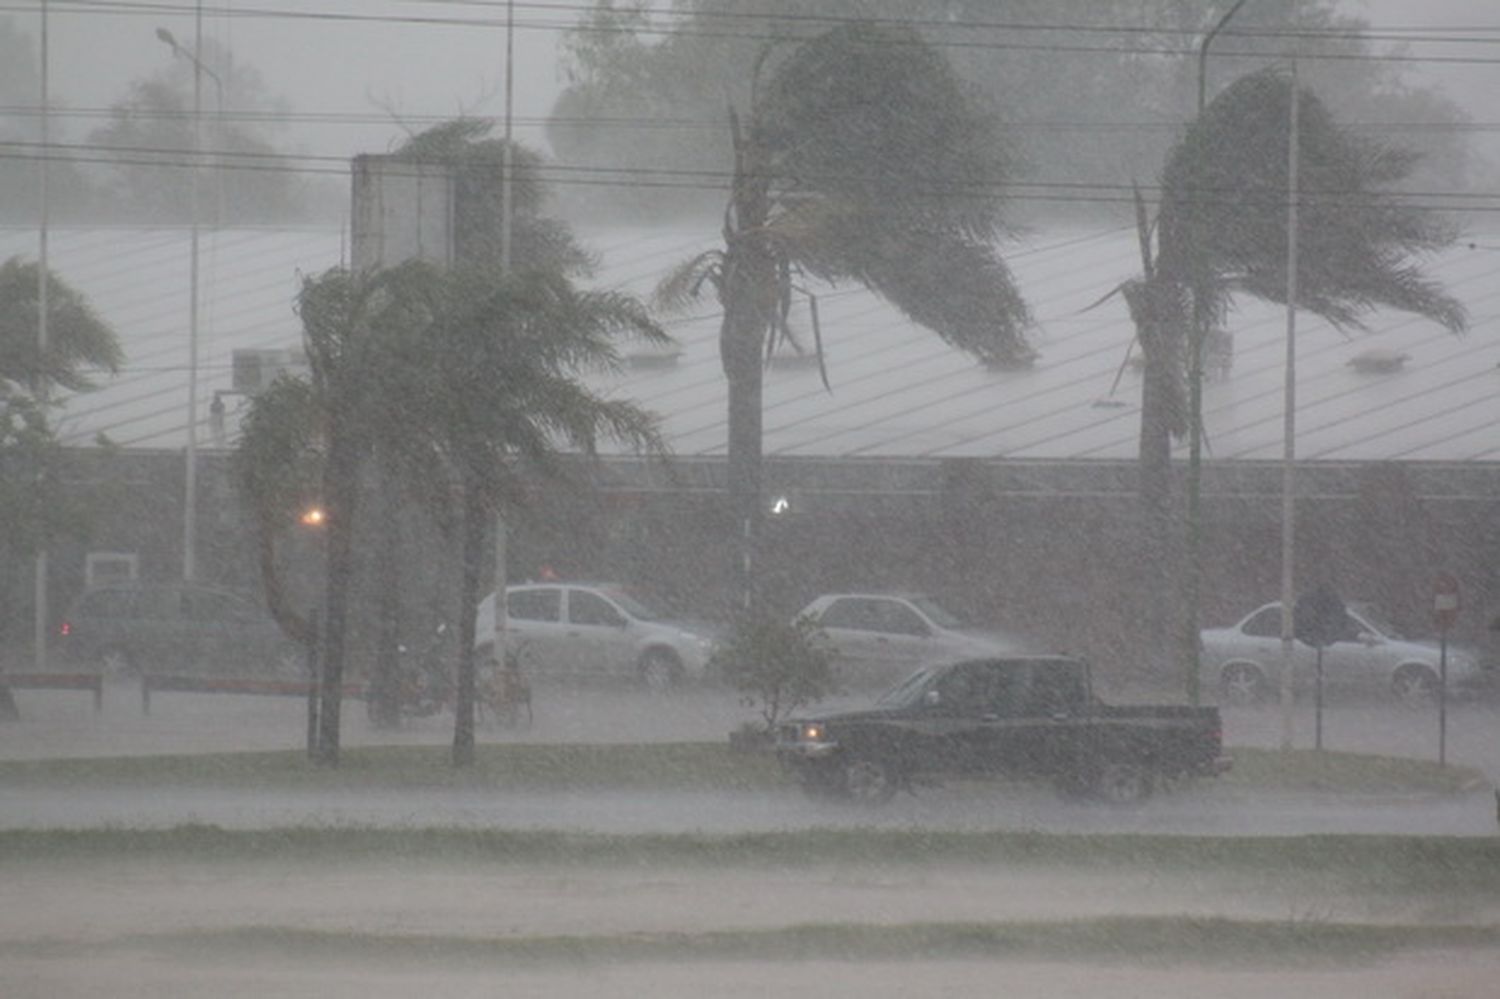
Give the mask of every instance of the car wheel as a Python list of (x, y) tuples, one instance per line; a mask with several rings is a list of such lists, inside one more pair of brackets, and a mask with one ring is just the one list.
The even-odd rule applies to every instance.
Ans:
[(640, 661), (639, 670), (640, 680), (647, 690), (654, 693), (663, 693), (671, 689), (679, 678), (679, 663), (671, 653), (658, 649), (647, 651)]
[(1439, 680), (1436, 674), (1428, 667), (1421, 665), (1407, 665), (1399, 668), (1392, 677), (1392, 695), (1402, 705), (1413, 708), (1428, 707), (1436, 701), (1439, 690)]
[(889, 801), (898, 788), (898, 778), (892, 767), (883, 761), (867, 757), (856, 757), (845, 763), (843, 771), (844, 789), (846, 796), (857, 804), (868, 805), (878, 805)]
[(1220, 683), (1222, 696), (1225, 703), (1237, 706), (1250, 706), (1258, 704), (1264, 700), (1267, 689), (1266, 679), (1260, 669), (1254, 665), (1243, 663), (1232, 663), (1223, 668)]
[(1123, 805), (1139, 803), (1150, 796), (1152, 789), (1151, 773), (1141, 765), (1122, 762), (1110, 762), (1102, 766), (1094, 781), (1094, 792), (1098, 799), (1108, 804)]
[(103, 650), (98, 657), (98, 663), (101, 674), (107, 677), (116, 678), (134, 678), (137, 674), (137, 669), (131, 656), (125, 649), (117, 647), (111, 647)]

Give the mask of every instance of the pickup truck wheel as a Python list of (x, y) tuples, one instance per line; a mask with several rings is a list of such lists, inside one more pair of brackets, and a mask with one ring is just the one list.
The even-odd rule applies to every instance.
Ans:
[(1220, 684), (1222, 697), (1226, 703), (1239, 706), (1249, 706), (1261, 703), (1265, 697), (1267, 686), (1264, 675), (1258, 667), (1245, 663), (1231, 663), (1223, 668)]
[(897, 775), (889, 765), (879, 760), (866, 757), (856, 757), (845, 763), (843, 771), (844, 791), (849, 799), (859, 804), (878, 805), (887, 802), (896, 792), (898, 785)]
[(837, 769), (824, 765), (805, 765), (797, 768), (797, 781), (804, 793), (810, 798), (821, 800), (841, 797), (845, 790), (841, 782), (842, 774)]
[(1114, 805), (1123, 805), (1139, 803), (1150, 796), (1152, 789), (1152, 776), (1145, 767), (1133, 763), (1111, 762), (1102, 766), (1095, 780), (1094, 790), (1097, 797), (1106, 803)]
[(1429, 668), (1422, 665), (1405, 665), (1396, 671), (1392, 679), (1392, 694), (1399, 703), (1409, 708), (1424, 708), (1436, 703), (1439, 690), (1439, 677)]

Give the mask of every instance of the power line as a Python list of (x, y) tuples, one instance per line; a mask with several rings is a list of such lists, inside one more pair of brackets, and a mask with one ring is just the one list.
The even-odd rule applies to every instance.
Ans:
[[(219, 169), (229, 172), (270, 172), (348, 176), (349, 160), (327, 155), (264, 153), (231, 153), (221, 156), (208, 150), (195, 159), (188, 150), (164, 147), (148, 148), (115, 147), (92, 144), (50, 144), (44, 153), (40, 143), (0, 142), (0, 160), (63, 162), (178, 169)], [(1032, 201), (1125, 204), (1132, 203), (1137, 189), (1154, 196), (1163, 193), (1160, 186), (1097, 181), (978, 180), (963, 186), (912, 187), (907, 193), (914, 199), (931, 198), (997, 197), (1007, 201)], [(729, 170), (608, 167), (544, 164), (536, 171), (542, 180), (556, 186), (726, 191), (735, 175)], [(1362, 192), (1311, 189), (1302, 191), (1303, 198), (1399, 199), (1404, 206), (1431, 211), (1500, 212), (1500, 193), (1448, 191)], [(1236, 189), (1211, 189), (1202, 193), (1208, 203), (1246, 204), (1247, 195)], [(1270, 206), (1283, 205), (1280, 191), (1250, 194)], [(839, 178), (830, 175), (823, 179), (857, 179), (852, 173)], [(57, 151), (77, 153), (69, 157)]]
[[(216, 16), (239, 19), (273, 19), (337, 23), (396, 24), (503, 29), (506, 21), (499, 15), (493, 18), (428, 15), (361, 14), (321, 11), (234, 8), (218, 11)], [(925, 39), (920, 43), (937, 49), (1126, 55), (1194, 56), (1196, 49), (1190, 42), (1180, 46), (1133, 46), (1126, 49), (1108, 45), (984, 41), (967, 39)], [(649, 26), (638, 28), (516, 21), (518, 29), (770, 42), (803, 40), (807, 36), (768, 32), (718, 31), (694, 28)], [(1359, 61), (1407, 64), (1434, 63), (1488, 65), (1500, 63), (1500, 57), (1296, 51), (1296, 58), (1307, 61)], [(119, 16), (184, 14), (187, 9), (179, 5), (118, 0), (62, 0), (51, 8), (54, 14), (108, 12)], [(1185, 30), (1168, 32), (1131, 26), (1030, 25), (995, 22), (942, 22), (942, 26), (975, 30), (1035, 30), (1070, 34), (1093, 33), (1170, 33), (1196, 39), (1196, 34)], [(1342, 42), (1366, 40), (1362, 33), (1281, 30), (1224, 32), (1226, 37)], [(1292, 52), (1220, 50), (1217, 58), (1239, 57), (1261, 59), (1291, 58)], [(582, 14), (593, 9), (583, 5), (521, 4), (544, 12)], [(1395, 40), (1487, 44), (1500, 39), (1427, 36)], [(0, 10), (32, 12), (38, 9), (34, 4), (0, 6)], [(789, 19), (767, 15), (739, 15), (764, 18), (768, 23)], [(832, 23), (841, 20), (831, 17), (823, 19)], [(898, 39), (884, 44), (902, 45)]]
[[(726, 131), (725, 121), (718, 117), (690, 117), (603, 115), (551, 116), (515, 116), (516, 124), (525, 127), (562, 126), (566, 127), (663, 129), (686, 128)], [(244, 109), (206, 115), (218, 120), (248, 124), (330, 124), (365, 125), (398, 124), (390, 115), (381, 112), (321, 111), (304, 112)], [(1190, 125), (1190, 118), (1114, 121), (1061, 119), (999, 119), (998, 124), (1005, 129), (1092, 132), (1137, 132), (1143, 130), (1176, 131)], [(1500, 131), (1500, 121), (1345, 121), (1342, 126), (1353, 131), (1411, 131), (1469, 133)], [(123, 113), (120, 107), (49, 108), (51, 118), (114, 120)], [(190, 110), (161, 109), (129, 107), (130, 120), (183, 121), (194, 117)], [(34, 105), (0, 105), (0, 117), (41, 118), (42, 110)], [(438, 124), (454, 120), (454, 114), (403, 114), (401, 123)]]

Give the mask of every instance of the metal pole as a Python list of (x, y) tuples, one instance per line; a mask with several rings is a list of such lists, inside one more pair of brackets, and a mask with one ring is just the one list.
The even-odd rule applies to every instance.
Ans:
[(1324, 647), (1320, 643), (1317, 649), (1316, 670), (1315, 705), (1315, 749), (1322, 751), (1323, 745), (1324, 665), (1323, 661)]
[[(508, 0), (507, 10), (504, 120), (504, 139), (502, 149), (501, 201), (502, 207), (500, 264), (502, 275), (508, 278), (511, 272), (512, 198), (513, 91), (514, 87), (513, 59), (514, 51), (514, 2)], [(496, 668), (503, 670), (508, 652), (506, 638), (508, 625), (507, 616), (506, 584), (508, 576), (507, 561), (507, 530), (503, 515), (497, 513), (495, 521), (494, 622), (492, 639)]]
[(1282, 750), (1292, 747), (1292, 701), (1294, 666), (1294, 631), (1293, 627), (1295, 524), (1295, 346), (1298, 287), (1298, 220), (1299, 102), (1297, 65), (1294, 59), (1291, 73), (1288, 169), (1286, 354), (1284, 388), (1284, 429), (1282, 483), (1282, 516), (1281, 631), (1282, 657), (1280, 689)]
[(196, 55), (202, 47), (202, 1), (198, 0), (195, 11), (194, 76), (192, 130), (190, 274), (188, 390), (184, 509), (183, 579), (190, 582), (196, 578), (197, 462), (197, 402), (199, 345), (200, 195), (199, 159), (201, 155), (201, 114), (202, 66)]
[[(42, 152), (39, 169), (39, 262), (37, 284), (38, 310), (37, 327), (38, 357), (42, 372), (35, 387), (44, 412), (50, 390), (45, 375), (45, 360), (49, 345), (49, 239), (50, 217), (49, 176), (50, 138), (48, 1), (43, 0), (41, 7), (40, 67), (41, 139)], [(46, 672), (48, 655), (49, 606), (48, 595), (49, 563), (46, 539), (42, 538), (35, 557), (34, 582), (34, 664), (37, 672)]]
[(1439, 701), (1439, 755), (1438, 760), (1441, 767), (1446, 765), (1447, 700), (1446, 695), (1448, 680), (1447, 629), (1445, 626), (1440, 633), (1440, 677), (1438, 697)]

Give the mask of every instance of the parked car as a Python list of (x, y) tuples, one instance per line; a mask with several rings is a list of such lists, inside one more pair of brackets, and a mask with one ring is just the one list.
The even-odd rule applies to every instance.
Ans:
[(1025, 642), (1000, 632), (968, 626), (929, 595), (914, 593), (836, 593), (819, 596), (799, 612), (819, 626), (834, 654), (841, 683), (855, 687), (885, 686), (904, 678), (919, 666), (958, 659), (1022, 652)]
[[(631, 679), (659, 692), (682, 682), (702, 679), (716, 642), (716, 631), (709, 625), (672, 618), (616, 583), (547, 582), (506, 587), (507, 641), (528, 675), (538, 679), (606, 677)], [(493, 593), (480, 601), (476, 622), (476, 647), (483, 656), (493, 654), (494, 602)]]
[(969, 660), (919, 670), (867, 709), (795, 719), (777, 726), (777, 757), (810, 794), (846, 798), (870, 804), (882, 803), (899, 790), (937, 779), (994, 777), (1049, 780), (1067, 794), (1079, 793), (1118, 803), (1136, 802), (1150, 794), (1156, 781), (1223, 773), (1232, 763), (1222, 752), (1222, 729), (1217, 708), (1169, 705), (1109, 706), (1093, 696), (1089, 668), (1082, 660), (1059, 656), (1029, 655)]
[[(1412, 706), (1428, 705), (1436, 698), (1440, 684), (1440, 651), (1437, 643), (1405, 640), (1369, 604), (1351, 603), (1347, 606), (1345, 625), (1338, 638), (1323, 650), (1324, 689), (1329, 693), (1361, 691), (1389, 694), (1399, 701)], [(1253, 704), (1269, 699), (1278, 688), (1282, 655), (1280, 602), (1260, 606), (1232, 627), (1202, 630), (1203, 665), (1216, 678), (1224, 703)], [(1447, 659), (1449, 692), (1462, 691), (1480, 682), (1478, 659), (1468, 651), (1449, 646)], [(1317, 651), (1299, 640), (1294, 643), (1294, 690), (1305, 691), (1315, 683)]]
[(117, 676), (151, 673), (175, 673), (302, 678), (307, 674), (305, 652), (289, 639), (263, 607), (228, 589), (184, 583), (120, 583), (89, 588), (71, 603), (59, 625), (59, 655), (65, 662)]

